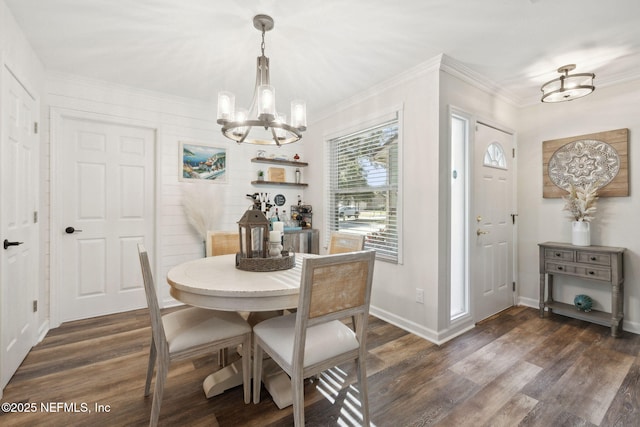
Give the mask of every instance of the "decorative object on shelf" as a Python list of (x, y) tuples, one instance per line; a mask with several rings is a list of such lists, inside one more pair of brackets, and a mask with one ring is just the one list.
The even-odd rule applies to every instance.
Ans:
[(569, 194), (563, 198), (565, 202), (564, 210), (568, 212), (568, 216), (572, 221), (572, 244), (579, 246), (590, 246), (590, 221), (594, 219), (593, 215), (596, 211), (597, 191), (598, 186), (597, 183), (590, 183), (581, 188), (571, 185), (569, 189)]
[(543, 102), (550, 103), (568, 101), (583, 97), (593, 92), (595, 88), (593, 81), (595, 77), (595, 73), (582, 73), (568, 74), (576, 68), (576, 64), (569, 64), (556, 69), (561, 76), (542, 85), (541, 90), (543, 94), (541, 100)]
[(226, 172), (226, 149), (203, 144), (187, 142), (179, 142), (179, 158), (180, 170), (179, 181), (194, 180), (205, 180), (210, 182), (223, 183), (227, 183)]
[(258, 150), (256, 156), (258, 158), (265, 158), (266, 156), (266, 151), (264, 150)]
[(628, 128), (545, 141), (543, 143), (543, 197), (547, 198), (560, 197), (570, 190), (571, 185), (582, 187), (588, 184), (597, 184), (599, 197), (624, 196), (629, 196), (628, 173)]
[(576, 295), (574, 299), (574, 304), (578, 310), (585, 312), (590, 312), (592, 309), (593, 304), (593, 300), (589, 296), (582, 294), (578, 295)]
[(312, 228), (312, 205), (306, 205), (300, 204), (298, 205), (291, 205), (291, 218), (294, 223), (298, 226), (302, 228)]
[(262, 33), (261, 56), (257, 58), (256, 79), (253, 98), (249, 111), (243, 110), (235, 110), (235, 96), (229, 92), (222, 92), (218, 93), (217, 123), (222, 125), (222, 133), (228, 138), (240, 143), (245, 142), (254, 144), (271, 145), (279, 146), (299, 141), (302, 137), (302, 132), (306, 130), (306, 105), (304, 101), (297, 100), (291, 101), (291, 120), (289, 124), (286, 123), (286, 115), (276, 112), (274, 87), (270, 85), (269, 58), (264, 55), (265, 47), (265, 33), (274, 28), (274, 20), (268, 15), (256, 15), (253, 19), (253, 26)]
[[(259, 209), (248, 209), (238, 222), (240, 243), (240, 251), (236, 255), (236, 268), (249, 271), (274, 271), (288, 269), (295, 266), (295, 254), (287, 252), (282, 252), (282, 247), (280, 246), (280, 257), (271, 257), (271, 249), (270, 240), (276, 240), (279, 246), (281, 243), (280, 231), (269, 231), (269, 221)], [(269, 233), (276, 233), (273, 236)]]
[(285, 168), (269, 167), (268, 170), (268, 180), (272, 182), (285, 182)]
[(294, 156), (294, 161), (298, 161), (300, 160), (300, 156), (296, 153)]
[(257, 173), (257, 180), (259, 181), (263, 181), (264, 179), (264, 172), (263, 170), (259, 170)]
[(295, 171), (295, 182), (296, 184), (300, 184), (301, 180), (301, 172), (299, 168), (296, 168)]

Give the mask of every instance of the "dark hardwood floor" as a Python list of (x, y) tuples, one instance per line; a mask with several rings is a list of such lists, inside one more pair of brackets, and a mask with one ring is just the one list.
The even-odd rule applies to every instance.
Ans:
[[(368, 337), (369, 357), (367, 362), (372, 423), (378, 427), (387, 426), (640, 426), (640, 336), (625, 332), (621, 339), (611, 338), (607, 328), (559, 316), (539, 319), (537, 309), (514, 307), (479, 324), (476, 328), (440, 347), (372, 317)], [(36, 410), (31, 413), (0, 413), (0, 426), (143, 426), (148, 424), (152, 398), (143, 397), (150, 333), (149, 319), (145, 309), (131, 312), (67, 323), (52, 331), (33, 349), (6, 388), (1, 402), (21, 403)], [(241, 386), (207, 400), (202, 390), (202, 379), (218, 366), (213, 356), (174, 364), (170, 368), (159, 423), (168, 426), (292, 426), (291, 408), (279, 410), (264, 389), (259, 405), (243, 404)], [(307, 426), (357, 425), (357, 393), (349, 386), (354, 380), (354, 366), (348, 365), (324, 373), (320, 380), (305, 383)]]

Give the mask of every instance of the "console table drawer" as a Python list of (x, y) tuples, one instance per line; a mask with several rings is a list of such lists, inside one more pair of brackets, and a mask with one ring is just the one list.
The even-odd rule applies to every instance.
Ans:
[(575, 266), (575, 274), (587, 278), (601, 280), (609, 282), (611, 281), (611, 269), (594, 268), (587, 266)]
[(577, 262), (601, 265), (609, 266), (611, 263), (611, 258), (610, 254), (604, 253), (600, 253), (588, 252), (579, 251), (577, 254)]
[(575, 262), (575, 251), (571, 250), (558, 249), (552, 248), (554, 249), (547, 248), (544, 252), (545, 259), (552, 259), (560, 261), (564, 261)]
[(545, 270), (552, 274), (556, 272), (564, 274), (575, 274), (576, 270), (574, 266), (568, 265), (561, 263), (549, 262), (545, 262)]

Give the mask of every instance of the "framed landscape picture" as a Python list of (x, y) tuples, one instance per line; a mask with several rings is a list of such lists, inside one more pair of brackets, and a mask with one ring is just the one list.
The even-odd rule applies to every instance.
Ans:
[(226, 162), (226, 149), (204, 144), (188, 142), (179, 142), (179, 160), (180, 168), (179, 181), (194, 180), (207, 180), (212, 182), (223, 183), (227, 183)]

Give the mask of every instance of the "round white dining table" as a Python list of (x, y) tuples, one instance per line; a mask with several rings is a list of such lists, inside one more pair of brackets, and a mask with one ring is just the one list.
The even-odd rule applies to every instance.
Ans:
[[(297, 307), (303, 260), (308, 257), (314, 257), (319, 255), (303, 253), (295, 253), (295, 267), (285, 270), (262, 272), (256, 272), (237, 269), (235, 265), (235, 254), (208, 257), (185, 262), (170, 269), (167, 274), (167, 281), (170, 286), (170, 294), (177, 300), (189, 305), (209, 309), (228, 311), (238, 311), (259, 312), (284, 310)], [(210, 398), (242, 383), (241, 365), (238, 361), (208, 376), (204, 381), (203, 386), (205, 395)], [(282, 408), (291, 405), (292, 399), (289, 378), (280, 370), (274, 373), (267, 364), (264, 371), (263, 382), (278, 407)]]
[(235, 265), (235, 254), (209, 257), (193, 260), (178, 265), (168, 270), (167, 279), (170, 286), (170, 294), (177, 300), (190, 305), (204, 308), (228, 311), (247, 311), (252, 312), (281, 310), (297, 307), (303, 259), (307, 257), (313, 257), (318, 255), (303, 253), (295, 253), (295, 267), (285, 270), (262, 272), (248, 271), (237, 269)]

